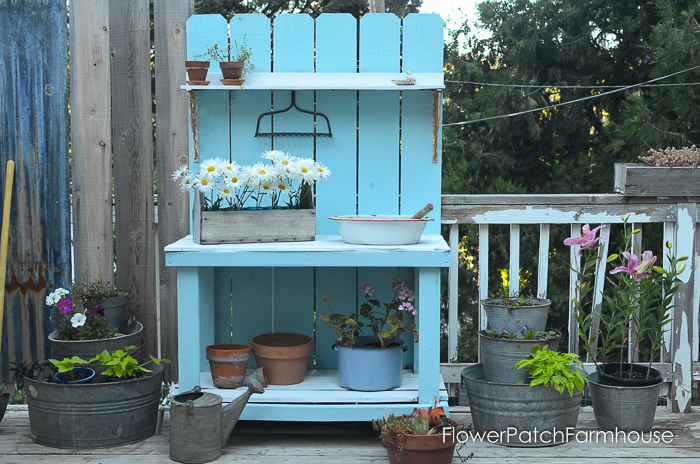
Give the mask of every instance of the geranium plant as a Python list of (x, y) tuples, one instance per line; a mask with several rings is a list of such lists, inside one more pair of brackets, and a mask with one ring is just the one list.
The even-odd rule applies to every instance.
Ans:
[[(646, 377), (649, 377), (653, 360), (664, 344), (665, 325), (671, 320), (670, 310), (674, 307), (673, 298), (679, 287), (680, 282), (679, 275), (685, 270), (685, 264), (681, 264), (688, 257), (676, 258), (671, 252), (671, 244), (667, 243), (669, 270), (654, 265), (657, 259), (651, 251), (645, 251), (640, 257), (629, 251), (633, 235), (640, 231), (632, 231), (626, 216), (623, 220), (623, 250), (607, 259), (608, 263), (618, 264), (609, 273), (607, 280), (610, 291), (603, 294), (603, 310), (600, 314), (600, 328), (593, 333), (594, 313), (585, 311), (587, 297), (592, 291), (591, 281), (596, 262), (600, 259), (599, 248), (606, 237), (595, 237), (602, 226), (592, 229), (587, 223), (583, 228), (583, 235), (566, 239), (564, 245), (580, 245), (579, 255), (584, 257), (583, 266), (576, 271), (578, 295), (573, 301), (579, 328), (579, 335), (585, 349), (595, 363), (597, 370), (602, 371), (602, 366), (610, 356), (617, 355), (620, 363), (619, 376), (623, 376), (622, 367), (625, 351), (635, 352), (643, 339), (648, 340), (650, 348), (649, 362)], [(627, 347), (631, 330), (634, 342)], [(627, 371), (626, 375), (632, 377), (632, 371)]]
[(278, 150), (269, 150), (260, 156), (268, 162), (259, 162), (252, 165), (238, 165), (235, 161), (228, 162), (218, 158), (203, 161), (197, 173), (190, 172), (188, 166), (184, 165), (172, 174), (173, 181), (180, 182), (181, 191), (197, 190), (203, 194), (205, 211), (216, 211), (221, 209), (240, 210), (247, 206), (262, 207), (268, 198), (271, 209), (278, 209), (282, 206), (292, 209), (302, 208), (310, 200), (312, 184), (320, 180), (326, 180), (331, 174), (327, 167), (308, 158), (297, 158)]
[(332, 330), (338, 335), (338, 346), (353, 347), (364, 326), (368, 326), (379, 342), (381, 348), (388, 348), (392, 341), (407, 333), (415, 331), (415, 324), (409, 320), (410, 315), (416, 315), (417, 312), (413, 304), (415, 297), (414, 292), (408, 288), (406, 284), (399, 279), (392, 283), (393, 296), (389, 303), (384, 303), (372, 298), (375, 291), (374, 287), (369, 284), (363, 285), (362, 289), (365, 294), (365, 300), (360, 307), (359, 314), (368, 321), (366, 324), (358, 321), (354, 317), (340, 314), (334, 312), (327, 298), (324, 297), (322, 301), (327, 304), (330, 310), (330, 314), (322, 314), (318, 317)]
[(117, 329), (110, 326), (105, 322), (105, 311), (97, 306), (94, 308), (87, 308), (82, 311), (77, 309), (73, 298), (69, 297), (70, 293), (67, 289), (59, 288), (47, 295), (46, 304), (55, 309), (52, 318), (57, 324), (56, 330), (59, 340), (93, 340), (111, 338), (115, 336)]

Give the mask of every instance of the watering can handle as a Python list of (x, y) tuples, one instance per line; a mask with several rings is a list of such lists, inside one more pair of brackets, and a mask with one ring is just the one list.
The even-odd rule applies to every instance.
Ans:
[(407, 352), (408, 350), (408, 346), (403, 346), (403, 352)]
[(334, 343), (331, 348), (333, 349), (331, 350), (338, 351), (338, 345), (335, 343)]

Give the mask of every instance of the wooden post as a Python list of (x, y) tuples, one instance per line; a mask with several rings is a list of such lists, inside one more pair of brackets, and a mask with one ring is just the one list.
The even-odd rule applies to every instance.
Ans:
[(370, 0), (369, 3), (370, 9), (369, 13), (386, 13), (385, 2), (385, 0)]
[(68, 160), (67, 37), (66, 2), (31, 0), (16, 2), (4, 0), (0, 2), (0, 109), (0, 186), (6, 182), (4, 167), (9, 159), (16, 162), (15, 179), (11, 200), (7, 276), (0, 289), (4, 293), (4, 321), (0, 362), (0, 382), (9, 382), (9, 362), (45, 360), (51, 356), (48, 335), (53, 328), (45, 302), (46, 295), (58, 287), (70, 288), (71, 279), (69, 169)]
[(144, 326), (146, 352), (157, 355), (157, 329), (155, 283), (155, 249), (153, 178), (153, 135), (151, 97), (150, 45), (150, 16), (148, 0), (125, 0), (110, 3), (112, 73), (112, 111), (113, 115), (115, 222), (117, 285), (129, 294), (130, 310)]
[(178, 352), (177, 309), (177, 276), (175, 268), (166, 267), (163, 247), (189, 234), (189, 196), (179, 191), (179, 186), (170, 180), (171, 173), (183, 164), (187, 164), (189, 159), (188, 118), (188, 107), (186, 91), (180, 90), (180, 85), (185, 83), (186, 36), (185, 31), (186, 20), (194, 13), (194, 0), (154, 0), (154, 18), (156, 57), (156, 116), (157, 130), (156, 145), (158, 190), (158, 260), (159, 280), (157, 284), (159, 299), (160, 356), (171, 359), (172, 381), (178, 378), (177, 356)]
[(70, 6), (70, 44), (72, 157), (73, 165), (73, 228), (75, 279), (79, 282), (87, 282), (100, 276), (106, 281), (113, 281), (114, 263), (112, 213), (112, 162), (110, 87), (110, 57), (109, 2), (105, 0), (72, 0)]

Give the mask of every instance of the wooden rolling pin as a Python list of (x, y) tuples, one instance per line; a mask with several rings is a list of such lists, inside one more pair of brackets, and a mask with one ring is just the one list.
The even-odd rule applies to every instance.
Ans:
[(434, 206), (430, 203), (429, 203), (425, 206), (410, 219), (419, 219), (423, 217), (429, 213), (434, 209)]

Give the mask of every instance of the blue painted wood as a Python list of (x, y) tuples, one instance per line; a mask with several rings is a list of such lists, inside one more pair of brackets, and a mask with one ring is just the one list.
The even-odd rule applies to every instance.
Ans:
[[(357, 91), (316, 91), (317, 111), (324, 114), (330, 119), (333, 130), (333, 138), (317, 138), (316, 149), (316, 160), (330, 168), (332, 175), (328, 181), (316, 183), (317, 234), (338, 234), (337, 226), (328, 216), (357, 214)], [(357, 21), (351, 14), (323, 14), (316, 19), (316, 35), (323, 40), (318, 40), (316, 46), (316, 72), (357, 72)], [(328, 313), (329, 307), (321, 301), (327, 295), (335, 311), (346, 314), (354, 314), (357, 310), (357, 268), (316, 268), (316, 314)], [(337, 353), (330, 348), (337, 338), (336, 334), (326, 327), (322, 321), (316, 320), (316, 362), (319, 369), (337, 369)]]
[[(187, 21), (187, 60), (193, 60), (195, 55), (200, 55), (206, 53), (209, 48), (218, 45), (219, 50), (225, 51), (228, 50), (229, 41), (227, 29), (228, 25), (226, 19), (222, 16), (218, 14), (208, 14), (204, 15), (195, 15), (190, 17)], [(214, 61), (210, 63), (209, 73), (221, 73), (218, 62)], [(209, 57), (197, 58), (204, 61), (209, 60)]]
[[(428, 409), (432, 407), (432, 403), (376, 404), (359, 404), (355, 405), (337, 404), (272, 404), (248, 403), (241, 415), (241, 420), (301, 421), (347, 422), (354, 421), (369, 421), (393, 414), (396, 415), (409, 414), (416, 408)], [(438, 405), (444, 407), (446, 414), (449, 409), (447, 401), (441, 401)], [(313, 397), (309, 397), (310, 401), (313, 401)]]
[[(433, 132), (432, 117), (433, 111), (432, 92), (402, 92), (401, 197), (401, 214), (414, 214), (430, 201), (436, 209), (428, 216), (436, 220), (427, 224), (425, 233), (440, 233), (441, 203), (441, 131), (438, 127), (437, 142), (438, 161), (433, 163)], [(443, 22), (439, 15), (410, 14), (403, 21), (403, 70), (417, 73), (442, 72), (443, 65), (441, 52), (443, 40)]]
[[(314, 337), (314, 294), (313, 267), (293, 268), (278, 268), (274, 268), (274, 332), (286, 332), (299, 333)], [(273, 38), (274, 49), (273, 60), (273, 72), (314, 72), (314, 21), (309, 15), (303, 14), (296, 15), (284, 14), (274, 19)], [(273, 117), (273, 132), (313, 132), (315, 117), (293, 110)], [(273, 139), (273, 147), (298, 157), (314, 158), (314, 139), (310, 137), (275, 137)], [(314, 91), (296, 92), (296, 102), (299, 107), (310, 111), (314, 110)], [(287, 108), (291, 101), (291, 91), (276, 91), (273, 96), (274, 110), (278, 111)], [(313, 355), (309, 360), (309, 367), (313, 367)]]
[[(233, 316), (232, 327), (233, 343), (239, 343), (249, 345), (252, 338), (258, 335), (272, 332), (273, 325), (272, 320), (272, 269), (268, 267), (257, 268), (245, 267), (235, 267), (232, 271)], [(248, 366), (256, 367), (253, 358)], [(230, 265), (236, 261), (229, 261)]]
[(243, 43), (244, 37), (251, 54), (250, 60), (255, 67), (253, 72), (271, 72), (271, 66), (270, 23), (270, 20), (263, 14), (240, 14), (234, 16), (230, 22), (230, 38), (232, 45), (235, 41), (240, 45)]
[(420, 338), (415, 356), (415, 367), (419, 375), (419, 403), (432, 403), (434, 396), (439, 395), (440, 341), (440, 321), (439, 312), (440, 290), (440, 268), (421, 268), (417, 270), (416, 296), (418, 312), (417, 319), (418, 330)]
[(4, 283), (5, 299), (0, 366), (0, 382), (9, 382), (9, 361), (16, 362), (46, 359), (52, 356), (47, 337), (53, 328), (45, 302), (48, 293), (59, 287), (71, 289), (69, 179), (67, 81), (67, 37), (66, 2), (43, 0), (10, 1), (0, 0), (0, 122), (0, 191), (4, 194), (6, 163), (11, 159), (16, 163), (10, 221), (7, 275)]
[(183, 391), (190, 390), (200, 382), (200, 372), (206, 370), (207, 362), (204, 348), (208, 345), (214, 343), (214, 275), (213, 268), (203, 267), (178, 267), (177, 272), (178, 306), (178, 347), (179, 377), (179, 388)]
[(383, 72), (400, 72), (400, 30), (401, 26), (399, 18), (392, 14), (385, 14), (374, 13), (364, 15), (360, 21), (360, 72), (378, 73)]
[(232, 279), (231, 268), (214, 268), (214, 310), (215, 332), (215, 343), (219, 344), (226, 343), (224, 344), (233, 343), (232, 338)]

